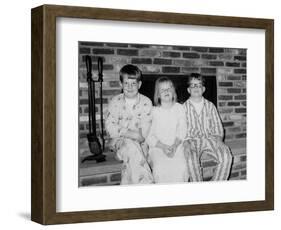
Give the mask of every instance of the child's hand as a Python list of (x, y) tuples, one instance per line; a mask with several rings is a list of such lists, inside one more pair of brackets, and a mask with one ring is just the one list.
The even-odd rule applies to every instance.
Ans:
[(140, 130), (138, 131), (128, 130), (124, 135), (125, 138), (128, 138), (138, 142), (141, 143), (145, 140), (144, 139), (142, 135)]
[(163, 143), (159, 141), (158, 141), (156, 145), (156, 147), (161, 149), (166, 156), (170, 158), (174, 157), (176, 150), (177, 146), (176, 145), (172, 145), (170, 146)]
[(167, 157), (172, 158), (174, 156), (174, 152), (172, 151), (174, 151), (172, 147), (167, 145), (164, 147), (162, 147), (162, 149), (166, 156), (169, 156)]
[(174, 157), (175, 154), (178, 146), (174, 144), (171, 146), (169, 146), (169, 152), (167, 156), (171, 158)]
[(174, 156), (178, 147), (182, 142), (179, 138), (175, 138), (177, 139), (175, 140), (174, 144), (169, 147), (170, 148), (170, 152), (169, 156), (171, 157), (175, 157)]

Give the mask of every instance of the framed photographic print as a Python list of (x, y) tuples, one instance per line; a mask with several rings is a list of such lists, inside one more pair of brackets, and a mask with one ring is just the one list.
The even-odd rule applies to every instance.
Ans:
[(31, 219), (42, 224), (52, 224), (164, 217), (265, 210), (273, 210), (274, 206), (274, 62), (274, 21), (270, 19), (248, 18), (94, 8), (51, 5), (44, 5), (32, 9), (32, 202)]

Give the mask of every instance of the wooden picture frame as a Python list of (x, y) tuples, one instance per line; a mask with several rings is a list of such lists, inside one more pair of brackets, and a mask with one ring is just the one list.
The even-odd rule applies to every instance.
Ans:
[[(32, 10), (32, 108), (32, 188), (31, 220), (43, 224), (56, 224), (99, 221), (121, 220), (132, 219), (165, 217), (224, 213), (267, 210), (272, 210), (274, 206), (274, 88), (274, 21), (270, 19), (247, 18), (203, 15), (123, 10), (53, 5), (43, 5)], [(56, 17), (82, 18), (87, 19), (108, 20), (157, 23), (226, 27), (261, 29), (265, 30), (265, 92), (266, 96), (265, 101), (265, 170), (265, 200), (241, 202), (205, 204), (136, 208), (69, 212), (56, 212), (56, 205), (56, 21)]]

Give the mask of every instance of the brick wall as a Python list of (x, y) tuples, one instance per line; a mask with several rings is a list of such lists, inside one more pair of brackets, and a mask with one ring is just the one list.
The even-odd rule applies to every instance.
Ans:
[[(79, 107), (80, 119), (80, 127), (79, 131), (80, 139), (80, 144), (86, 141), (85, 137), (88, 132), (88, 108), (87, 89), (85, 59), (85, 55), (91, 55), (93, 60), (93, 76), (97, 78), (97, 56), (102, 57), (104, 61), (104, 76), (103, 91), (104, 113), (106, 112), (108, 103), (114, 95), (120, 93), (119, 78), (119, 71), (122, 66), (126, 64), (134, 64), (138, 66), (144, 74), (188, 74), (194, 72), (199, 72), (206, 76), (216, 76), (217, 80), (217, 102), (218, 110), (224, 125), (225, 133), (225, 141), (231, 144), (238, 143), (232, 147), (235, 156), (235, 148), (240, 149), (241, 143), (246, 147), (246, 65), (246, 49), (207, 47), (167, 46), (150, 45), (111, 43), (87, 42), (79, 42), (79, 93), (80, 103)], [(246, 148), (243, 154), (239, 149), (233, 168), (239, 167), (243, 168), (238, 173), (239, 178), (243, 178), (246, 176), (241, 173), (246, 168), (241, 166), (241, 160), (236, 160), (242, 157), (246, 158)], [(99, 124), (99, 104), (100, 102), (98, 87), (97, 83), (96, 94), (97, 120)], [(80, 148), (80, 155), (88, 154), (88, 150)], [(234, 174), (233, 179), (238, 175)], [(97, 124), (98, 130), (100, 125)]]

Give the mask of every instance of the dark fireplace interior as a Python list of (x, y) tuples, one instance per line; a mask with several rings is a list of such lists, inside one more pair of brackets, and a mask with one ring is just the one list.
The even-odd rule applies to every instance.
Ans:
[[(140, 87), (140, 92), (150, 98), (153, 103), (154, 89), (154, 87), (156, 79), (160, 77), (167, 76), (172, 80), (176, 88), (177, 95), (179, 104), (180, 103), (184, 103), (189, 97), (190, 96), (187, 91), (187, 79), (186, 75), (174, 75), (154, 74), (143, 74), (143, 79), (141, 89)], [(204, 76), (205, 78), (205, 84), (206, 90), (204, 94), (204, 97), (212, 102), (216, 107), (217, 105), (217, 89), (216, 76)]]

